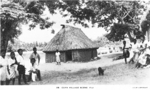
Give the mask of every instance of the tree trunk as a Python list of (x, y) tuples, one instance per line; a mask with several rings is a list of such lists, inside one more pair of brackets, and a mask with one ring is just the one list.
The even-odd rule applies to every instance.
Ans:
[(130, 42), (134, 42), (135, 44), (135, 40), (131, 35), (129, 31), (127, 33), (129, 37)]
[(9, 38), (7, 36), (7, 32), (2, 32), (1, 35), (1, 49), (2, 51), (3, 49), (6, 56), (7, 49)]

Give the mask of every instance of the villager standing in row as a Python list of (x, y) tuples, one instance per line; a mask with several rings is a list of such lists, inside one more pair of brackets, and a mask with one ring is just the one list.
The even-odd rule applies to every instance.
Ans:
[(12, 51), (10, 54), (10, 59), (8, 61), (10, 72), (10, 82), (12, 79), (13, 86), (15, 82), (15, 78), (19, 75), (18, 70), (17, 71), (18, 65), (17, 60), (15, 56), (15, 53)]
[(37, 48), (35, 46), (33, 49), (33, 52), (30, 56), (30, 61), (33, 57), (35, 60), (35, 66), (38, 67), (40, 62), (40, 56), (37, 52)]
[(0, 79), (1, 85), (5, 85), (4, 84), (8, 85), (9, 75), (10, 73), (8, 65), (8, 62), (5, 58), (4, 50), (1, 50), (0, 61)]
[(126, 41), (124, 39), (123, 44), (123, 56), (125, 60), (125, 64), (127, 64), (127, 59), (130, 55), (129, 50), (128, 52), (128, 48), (126, 48)]
[(19, 74), (18, 81), (20, 85), (21, 83), (21, 77), (23, 77), (24, 83), (27, 84), (26, 79), (25, 72), (26, 68), (25, 67), (25, 63), (23, 55), (23, 50), (22, 49), (18, 49), (18, 54), (19, 54), (17, 58), (18, 66), (18, 70)]

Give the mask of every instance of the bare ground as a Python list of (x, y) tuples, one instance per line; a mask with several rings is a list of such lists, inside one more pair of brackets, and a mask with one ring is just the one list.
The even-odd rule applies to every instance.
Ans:
[[(58, 84), (65, 85), (77, 85), (81, 84), (88, 85), (86, 84), (95, 85), (132, 85), (144, 85), (150, 83), (150, 79), (149, 81), (150, 75), (150, 68), (144, 69), (139, 69), (135, 68), (135, 65), (131, 64), (124, 64), (124, 60), (113, 61), (112, 58), (115, 56), (120, 54), (111, 54), (109, 55), (102, 56), (102, 57), (100, 60), (83, 63), (75, 63), (69, 62), (71, 63), (63, 63), (60, 65), (56, 65), (56, 63), (51, 63), (41, 64), (39, 68), (40, 68), (42, 77), (42, 81), (31, 82), (30, 85), (54, 85)], [(99, 76), (98, 74), (97, 67), (99, 67), (99, 66), (106, 69), (104, 76)]]

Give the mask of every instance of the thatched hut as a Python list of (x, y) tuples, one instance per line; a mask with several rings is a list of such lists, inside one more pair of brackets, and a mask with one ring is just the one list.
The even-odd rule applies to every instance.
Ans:
[(63, 25), (63, 27), (51, 40), (47, 45), (48, 46), (44, 47), (43, 52), (47, 53), (46, 54), (46, 60), (47, 64), (49, 62), (54, 62), (56, 61), (55, 54), (56, 50), (59, 50), (61, 54), (60, 56), (61, 62), (74, 61), (82, 61), (80, 62), (88, 61), (97, 56), (97, 52), (98, 46), (93, 43), (83, 32), (81, 29), (67, 25)]

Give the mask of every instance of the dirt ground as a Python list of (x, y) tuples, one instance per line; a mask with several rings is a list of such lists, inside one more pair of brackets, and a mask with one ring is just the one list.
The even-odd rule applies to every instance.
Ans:
[[(65, 63), (61, 63), (61, 65), (56, 65), (56, 63), (44, 63), (39, 66), (40, 71), (41, 69), (42, 81), (31, 82), (28, 84), (33, 85), (58, 85), (56, 84), (63, 85), (77, 85), (81, 84), (88, 85), (88, 84), (93, 85), (131, 85), (144, 85), (150, 83), (150, 68), (144, 69), (139, 69), (135, 68), (135, 65), (131, 64), (126, 64), (125, 65), (124, 60), (120, 60), (114, 61), (111, 59), (120, 54), (108, 54), (110, 55), (106, 55), (102, 56), (100, 60), (93, 61), (84, 63), (71, 63), (73, 62)], [(99, 76), (98, 73), (97, 68), (100, 67), (101, 67), (105, 69), (104, 76)]]

